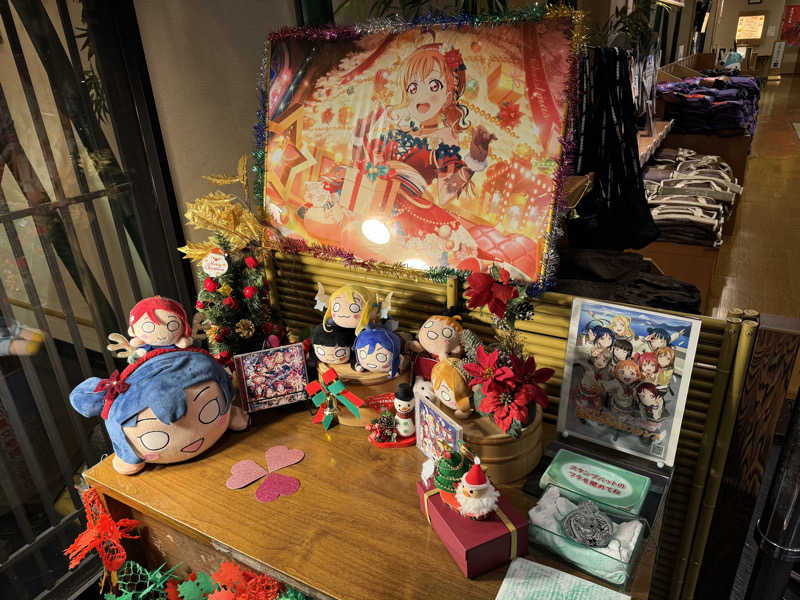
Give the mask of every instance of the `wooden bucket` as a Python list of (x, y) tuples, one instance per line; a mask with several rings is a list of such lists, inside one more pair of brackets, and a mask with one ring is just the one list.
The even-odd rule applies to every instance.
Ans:
[(536, 404), (536, 413), (532, 422), (524, 428), (519, 439), (515, 439), (501, 430), (494, 422), (490, 416), (482, 416), (475, 413), (476, 417), (465, 420), (455, 420), (463, 426), (464, 441), (470, 450), (480, 457), (481, 462), (492, 481), (497, 484), (503, 484), (515, 482), (524, 478), (536, 467), (542, 456), (542, 409)]

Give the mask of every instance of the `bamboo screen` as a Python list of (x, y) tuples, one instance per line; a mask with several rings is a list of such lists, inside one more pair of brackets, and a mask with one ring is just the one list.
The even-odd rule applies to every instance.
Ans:
[[(701, 510), (710, 466), (718, 440), (717, 433), (737, 351), (741, 322), (737, 319), (723, 320), (701, 317), (702, 325), (680, 437), (671, 491), (666, 506), (650, 596), (654, 600), (692, 596), (683, 586), (690, 555), (702, 557), (706, 536), (695, 536), (698, 518), (704, 516)], [(321, 322), (320, 314), (313, 309), (318, 281), (329, 291), (344, 284), (359, 284), (382, 296), (393, 290), (392, 315), (400, 324), (400, 330), (414, 333), (429, 315), (438, 313), (460, 296), (451, 286), (434, 284), (423, 277), (399, 278), (346, 268), (340, 265), (305, 256), (276, 255), (274, 263), (275, 294), (283, 317), (291, 327), (302, 328)], [(548, 292), (536, 304), (535, 314), (531, 320), (517, 321), (516, 328), (521, 331), (526, 349), (535, 355), (538, 366), (553, 367), (557, 373), (545, 386), (551, 403), (544, 414), (544, 421), (556, 423), (571, 311), (572, 297)], [(472, 311), (464, 313), (464, 326), (472, 329), (485, 340), (494, 337), (489, 314)], [(713, 506), (704, 506), (705, 513), (713, 512)]]

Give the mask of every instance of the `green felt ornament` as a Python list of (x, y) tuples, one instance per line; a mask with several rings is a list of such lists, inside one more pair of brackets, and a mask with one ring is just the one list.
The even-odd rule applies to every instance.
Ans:
[(434, 483), (438, 489), (444, 492), (455, 493), (455, 489), (462, 476), (472, 467), (473, 461), (461, 453), (454, 451), (441, 458), (437, 463), (434, 476)]

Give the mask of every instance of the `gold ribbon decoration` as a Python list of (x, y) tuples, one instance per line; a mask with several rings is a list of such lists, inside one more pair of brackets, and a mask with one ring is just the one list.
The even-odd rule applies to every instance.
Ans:
[(424, 493), (425, 505), (425, 512), (428, 523), (431, 524), (431, 520), (429, 514), (429, 503), (430, 497), (434, 495), (439, 493), (441, 491), (435, 487), (429, 490)]
[(517, 539), (518, 533), (511, 519), (498, 507), (494, 510), (500, 519), (508, 529), (511, 535), (511, 544), (510, 559), (513, 560), (517, 554)]

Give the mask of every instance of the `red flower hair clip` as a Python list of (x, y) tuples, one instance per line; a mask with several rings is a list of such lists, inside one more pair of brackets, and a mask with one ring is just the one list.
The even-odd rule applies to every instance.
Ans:
[(463, 61), (462, 56), (459, 50), (455, 48), (451, 48), (444, 53), (446, 66), (453, 71), (457, 70), (461, 70), (465, 67)]

